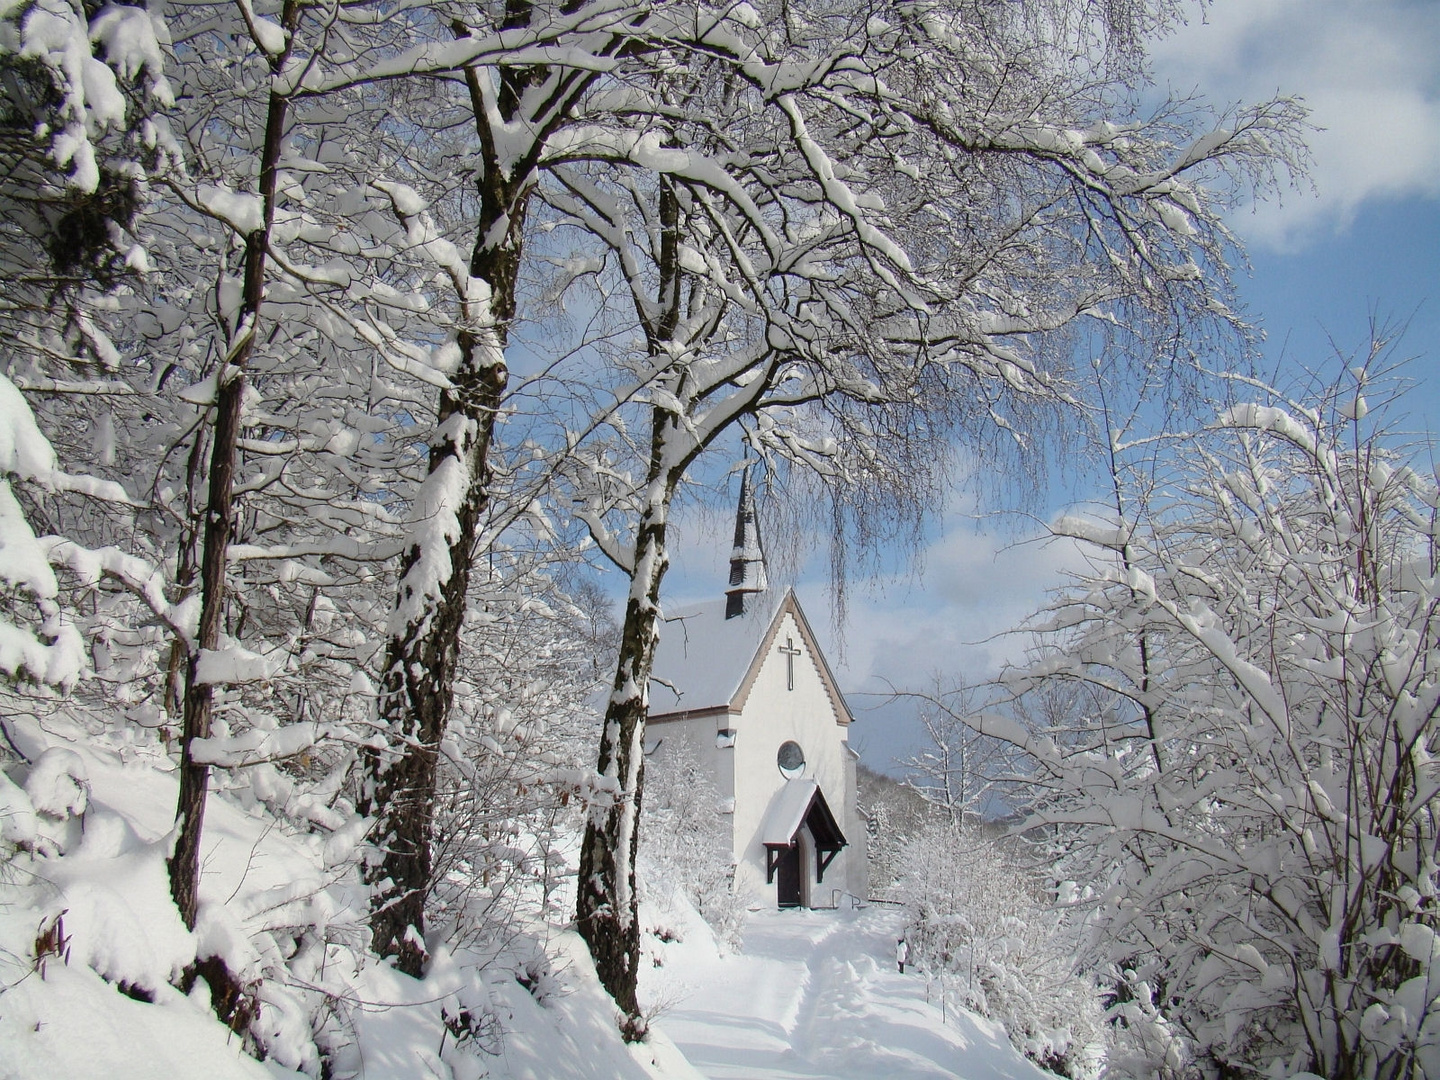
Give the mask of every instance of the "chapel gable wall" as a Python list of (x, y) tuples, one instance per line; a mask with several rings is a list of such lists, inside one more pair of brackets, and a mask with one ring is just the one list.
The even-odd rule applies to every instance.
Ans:
[[(818, 782), (830, 804), (838, 810), (847, 798), (853, 799), (853, 788), (847, 787), (846, 729), (838, 721), (833, 702), (821, 674), (820, 666), (792, 613), (785, 612), (769, 644), (736, 723), (735, 770), (740, 791), (735, 810), (736, 857), (739, 868), (737, 887), (766, 896), (765, 851), (759, 834), (770, 800), (785, 780), (776, 763), (780, 746), (788, 740), (797, 741), (805, 752), (805, 776)], [(816, 900), (828, 901), (828, 887), (845, 887), (848, 877), (839, 866), (849, 852), (842, 854), (818, 891)], [(779, 650), (788, 640), (803, 653), (794, 657), (794, 689), (789, 688), (787, 657)], [(841, 811), (842, 829), (848, 815)]]

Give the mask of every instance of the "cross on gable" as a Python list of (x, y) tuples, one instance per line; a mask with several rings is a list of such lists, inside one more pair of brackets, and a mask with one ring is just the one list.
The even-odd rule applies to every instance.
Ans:
[(799, 648), (794, 647), (792, 638), (787, 634), (786, 645), (778, 647), (778, 651), (786, 656), (787, 664), (787, 690), (794, 690), (794, 658), (803, 654)]

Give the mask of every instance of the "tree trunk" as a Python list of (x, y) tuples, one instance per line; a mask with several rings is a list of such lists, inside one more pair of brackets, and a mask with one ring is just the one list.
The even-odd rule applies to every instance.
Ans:
[[(678, 427), (678, 417), (656, 409), (647, 498), (637, 527), (634, 568), (624, 620), (617, 671), (603, 726), (597, 771), (610, 790), (609, 798), (601, 797), (591, 806), (581, 852), (577, 896), (577, 925), (590, 950), (601, 982), (631, 1022), (640, 1016), (637, 994), (640, 942), (635, 867), (644, 776), (643, 744), (648, 711), (648, 689), (659, 632), (659, 594), (669, 560), (666, 538), (668, 511), (676, 483), (689, 460), (668, 470), (663, 467), (666, 434)], [(631, 1023), (625, 1029), (643, 1035)]]
[[(421, 977), (425, 960), (424, 906), (431, 882), (431, 849), (438, 756), (449, 715), (471, 567), (481, 523), (491, 500), (490, 456), (496, 419), (509, 379), (503, 356), (514, 314), (528, 195), (546, 132), (562, 122), (596, 74), (575, 70), (542, 107), (542, 117), (521, 117), (525, 90), (546, 78), (546, 67), (501, 67), (495, 105), (504, 123), (525, 119), (534, 130), (528, 153), (501, 165), (508, 156), (497, 145), (480, 80), (491, 76), (469, 68), (465, 72), (483, 164), (478, 183), (479, 209), (469, 274), (490, 286), (486, 311), (473, 311), (468, 291), (459, 297), (461, 366), (450, 388), (442, 394), (437, 416), (445, 440), (431, 450), (431, 477), (441, 468), (461, 468), (465, 489), (448, 549), (448, 570), (437, 586), (415, 595), (422, 550), (413, 545), (403, 559), (396, 615), (392, 619), (381, 688), (380, 719), (400, 748), (397, 755), (368, 752), (360, 812), (376, 818), (372, 833), (381, 849), (380, 861), (366, 869), (365, 878), (372, 886), (372, 946), (380, 956), (396, 956), (399, 970)], [(530, 0), (506, 0), (502, 29), (526, 27), (534, 14)], [(465, 21), (456, 18), (451, 27), (457, 37), (469, 36)]]
[(398, 752), (366, 752), (366, 782), (358, 810), (376, 821), (371, 831), (382, 857), (364, 871), (371, 893), (372, 946), (377, 955), (397, 957), (397, 968), (415, 978), (421, 977), (427, 953), (424, 942), (424, 907), (431, 883), (431, 850), (439, 748), (448, 722), (475, 546), (492, 495), (490, 455), (496, 418), (509, 380), (504, 355), (515, 307), (516, 279), (520, 263), (525, 206), (523, 192), (491, 167), (481, 185), (481, 211), (469, 273), (490, 285), (488, 311), (471, 312), (462, 297), (461, 364), (449, 388), (442, 393), (436, 418), (444, 440), (432, 447), (429, 466), (432, 481), (441, 469), (460, 469), (463, 491), (453, 534), (445, 539), (448, 568), (438, 582), (426, 582), (434, 555), (416, 541), (403, 556), (396, 611), (392, 619), (381, 682), (380, 719)]
[[(373, 751), (367, 753), (367, 780), (359, 812), (376, 818), (373, 834), (382, 853), (380, 861), (366, 868), (366, 880), (372, 887), (372, 945), (377, 955), (398, 957), (398, 969), (420, 978), (426, 956), (424, 941), (424, 906), (431, 882), (431, 848), (438, 755), (450, 711), (474, 547), (490, 496), (491, 471), (488, 459), (496, 414), (508, 380), (503, 358), (503, 330), (482, 331), (488, 342), (472, 334), (462, 334), (462, 369), (440, 401), (440, 423), (458, 415), (464, 423), (446, 425), (457, 434), (431, 450), (430, 473), (457, 463), (467, 477), (456, 530), (448, 545), (449, 573), (439, 582), (438, 595), (425, 596), (401, 625), (391, 627), (382, 677), (380, 719), (400, 750), (392, 760)], [(425, 553), (418, 542), (403, 557), (397, 611), (410, 608)]]
[[(244, 372), (256, 338), (264, 288), (269, 235), (274, 215), (278, 165), (290, 101), (271, 89), (259, 173), (259, 193), (263, 201), (263, 224), (246, 236), (243, 301), (236, 328), (219, 373), (201, 564), (201, 607), (197, 639), (187, 661), (177, 820), (179, 830), (174, 851), (168, 863), (171, 893), (187, 928), (194, 930), (198, 913), (201, 841), (210, 767), (193, 759), (193, 741), (210, 737), (214, 698), (212, 684), (197, 681), (200, 653), (218, 647), (226, 599), (225, 579), (228, 548), (234, 528), (233, 481), (245, 384)], [(286, 0), (280, 21), (293, 43), (301, 9), (297, 0)], [(289, 57), (289, 48), (270, 62), (272, 74), (278, 74)], [(193, 981), (193, 964), (184, 977), (186, 985)]]
[[(648, 713), (648, 689), (659, 632), (661, 583), (668, 567), (667, 528), (668, 512), (678, 480), (701, 447), (694, 444), (678, 464), (670, 460), (670, 442), (682, 428), (680, 416), (656, 406), (651, 413), (651, 446), (645, 502), (637, 525), (633, 565), (616, 674), (602, 732), (596, 772), (611, 786), (611, 798), (591, 805), (581, 852), (577, 893), (577, 925), (590, 950), (600, 980), (628, 1018), (623, 1030), (627, 1037), (643, 1036), (637, 995), (640, 943), (635, 871), (644, 777), (644, 736)], [(652, 321), (643, 308), (636, 308), (653, 358), (674, 337), (681, 315), (681, 288), (679, 202), (673, 181), (661, 178), (657, 213), (661, 224), (657, 313)]]
[(209, 777), (209, 766), (192, 760), (192, 742), (210, 737), (213, 706), (213, 686), (196, 681), (200, 652), (217, 648), (225, 598), (225, 566), (233, 525), (233, 473), (245, 379), (238, 373), (219, 390), (209, 481), (208, 504), (204, 523), (199, 634), (187, 660), (177, 820), (180, 829), (169, 865), (172, 896), (188, 929), (194, 930), (198, 912), (200, 848)]

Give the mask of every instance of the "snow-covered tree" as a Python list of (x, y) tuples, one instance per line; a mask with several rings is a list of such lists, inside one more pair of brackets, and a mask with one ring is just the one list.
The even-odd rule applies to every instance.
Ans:
[[(433, 801), (439, 756), (451, 712), (473, 563), (507, 515), (496, 499), (496, 424), (506, 405), (510, 381), (506, 352), (516, 315), (525, 248), (528, 205), (548, 153), (581, 116), (588, 92), (624, 43), (632, 12), (607, 5), (573, 5), (557, 10), (516, 0), (493, 11), (478, 8), (454, 18), (437, 9), (412, 48), (384, 61), (366, 75), (456, 73), (461, 125), (474, 134), (459, 172), (474, 185), (452, 209), (462, 238), (453, 242), (416, 188), (387, 180), (379, 186), (389, 194), (414, 250), (431, 260), (453, 319), (437, 355), (441, 377), (426, 479), (411, 505), (395, 604), (387, 624), (378, 712), (395, 749), (369, 754), (361, 810), (373, 817), (381, 857), (367, 872), (374, 886), (373, 932), (376, 951), (398, 956), (401, 969), (418, 976), (424, 963), (424, 903), (432, 882)], [(568, 62), (542, 63), (558, 41)], [(454, 39), (445, 45), (423, 38), (424, 30)], [(435, 117), (412, 116), (421, 129)]]
[(963, 717), (977, 710), (979, 689), (963, 684), (949, 691), (938, 688), (927, 695), (903, 694), (898, 697), (915, 701), (927, 741), (923, 748), (900, 763), (906, 774), (906, 783), (957, 827), (970, 820), (1006, 815), (1009, 810), (1003, 797), (1014, 779), (1013, 750), (1008, 743), (980, 735), (964, 722)]
[(0, 17), (0, 205), (6, 210), (0, 228), (0, 262), (8, 287), (0, 321), (6, 334), (31, 341), (67, 329), (72, 339), (86, 337), (90, 313), (80, 297), (91, 282), (110, 282), (145, 265), (132, 232), (151, 168), (163, 166), (165, 154), (150, 114), (173, 105), (173, 90), (166, 77), (162, 48), (169, 40), (162, 14), (131, 5), (80, 5), (61, 0), (8, 4)]
[(170, 866), (172, 893), (188, 927), (195, 926), (199, 903), (200, 847), (210, 770), (209, 761), (195, 753), (195, 742), (211, 737), (216, 685), (244, 678), (239, 669), (252, 659), (221, 641), (226, 612), (226, 578), (229, 549), (235, 529), (236, 464), (247, 386), (246, 369), (261, 331), (262, 306), (269, 277), (267, 262), (275, 217), (280, 163), (285, 144), (288, 108), (308, 59), (299, 34), (303, 11), (300, 3), (287, 2), (279, 23), (252, 17), (243, 24), (249, 32), (238, 40), (252, 45), (269, 70), (263, 126), (257, 133), (256, 192), (237, 192), (222, 184), (198, 194), (244, 238), (244, 268), (238, 283), (238, 301), (232, 319), (226, 321), (223, 351), (214, 374), (213, 409), (203, 528), (199, 541), (199, 612), (193, 649), (186, 661), (178, 817), (180, 828)]
[(630, 116), (639, 130), (626, 157), (661, 173), (659, 183), (630, 188), (630, 210), (594, 182), (570, 184), (572, 213), (611, 247), (645, 333), (634, 360), (652, 409), (632, 468), (605, 461), (597, 474), (636, 478), (626, 517), (605, 521), (617, 502), (585, 506), (597, 543), (631, 578), (621, 651), (598, 764), (602, 791), (583, 849), (579, 917), (607, 986), (630, 1013), (638, 954), (633, 885), (635, 818), (643, 798), (642, 746), (648, 681), (656, 638), (669, 506), (687, 468), (726, 431), (746, 422), (748, 442), (774, 464), (814, 471), (840, 493), (877, 493), (875, 501), (838, 499), (836, 516), (883, 510), (902, 520), (916, 513), (944, 462), (942, 439), (955, 433), (979, 441), (1024, 429), (1027, 413), (1066, 399), (1064, 373), (1078, 320), (1091, 319), (1121, 337), (1143, 333), (1184, 351), (1186, 329), (1233, 326), (1224, 304), (1228, 239), (1206, 182), (1221, 170), (1261, 179), (1293, 150), (1295, 110), (1284, 102), (1236, 112), (1209, 132), (1176, 107), (1143, 121), (1114, 98), (1141, 67), (1121, 39), (1164, 14), (1128, 7), (1101, 30), (1087, 20), (1092, 5), (1061, 2), (1036, 11), (963, 4), (868, 9), (866, 21), (786, 5), (753, 20), (742, 7), (716, 25), (724, 40), (672, 41), (665, 76), (628, 85)]
[(1015, 849), (1015, 841), (986, 835), (982, 826), (939, 820), (910, 839), (904, 847), (904, 864), (910, 869), (896, 890), (906, 909), (910, 964), (934, 983), (936, 992), (950, 1002), (1002, 1022), (1016, 1048), (1058, 1075), (1078, 1078), (1098, 1075), (1104, 1054), (1105, 1037), (1099, 992), (1092, 977), (1076, 969), (1077, 927), (1067, 927), (1044, 882)]
[[(1113, 1016), (1129, 1032), (1160, 1032), (1153, 1044), (1171, 1058), (1144, 1066), (1183, 1071), (1186, 1061), (1227, 1074), (1280, 1067), (1336, 1077), (1440, 1076), (1437, 886), (1436, 769), (1432, 759), (1440, 734), (1436, 512), (1440, 499), (1432, 474), (1377, 424), (1378, 406), (1394, 389), (1382, 373), (1378, 348), (1314, 400), (1293, 400), (1249, 380), (1232, 380), (1229, 403), (1199, 434), (1154, 442), (1117, 429), (1112, 436), (1120, 514), (1062, 519), (1054, 530), (1091, 548), (1094, 569), (1046, 609), (1035, 625), (1046, 642), (1034, 665), (1007, 676), (1006, 687), (1019, 698), (1060, 681), (1088, 687), (1093, 708), (1029, 728), (1000, 715), (970, 717), (977, 730), (1010, 739), (1027, 753), (1032, 819), (1064, 854), (1063, 874), (1081, 884), (1074, 906), (1091, 921), (1090, 957), (1113, 988)], [(1174, 1057), (1172, 1035), (1180, 1036), (1189, 1056)]]
[[(151, 568), (119, 551), (96, 551), (94, 520), (129, 520), (137, 504), (105, 461), (109, 437), (94, 424), (72, 419), (87, 412), (86, 399), (104, 400), (112, 389), (130, 390), (116, 379), (120, 358), (107, 317), (119, 288), (132, 287), (149, 265), (135, 231), (151, 179), (171, 163), (158, 116), (174, 102), (162, 48), (170, 39), (163, 15), (144, 8), (43, 1), (8, 5), (0, 16), (0, 278), (5, 282), (0, 307), (0, 376), (5, 382), (11, 455), (3, 471), (24, 484), (26, 513), (40, 536), (45, 572), (26, 560), (28, 585), (49, 593), (44, 602), (69, 606), (68, 632), (93, 644), (93, 627), (108, 620), (93, 592), (88, 617), (79, 614), (75, 581), (86, 592), (103, 576), (149, 596), (153, 606), (166, 604)], [(46, 680), (72, 687), (78, 674), (109, 659), (102, 642), (99, 654), (72, 657), (66, 678)], [(69, 401), (69, 411), (49, 408), (57, 401)]]
[(641, 820), (640, 858), (645, 869), (642, 888), (648, 899), (664, 908), (676, 892), (703, 918), (721, 942), (738, 947), (744, 912), (750, 899), (734, 892), (732, 819), (722, 806), (719, 792), (709, 774), (701, 766), (688, 744), (677, 741), (674, 746), (664, 746), (665, 766), (650, 774)]
[[(84, 333), (15, 320), (5, 360), (68, 460), (86, 460), (129, 490), (114, 513), (80, 513), (52, 493), (41, 497), (36, 514), (68, 542), (48, 545), (66, 585), (85, 594), (98, 685), (146, 724), (165, 731), (183, 714), (179, 840), (170, 865), (177, 903), (189, 926), (199, 917), (199, 857), (206, 797), (217, 765), (231, 794), (330, 830), (342, 827), (350, 806), (334, 809), (349, 756), (323, 738), (369, 739), (369, 683), (362, 670), (385, 617), (373, 601), (394, 588), (385, 564), (401, 551), (397, 539), (419, 456), (406, 436), (425, 383), (444, 380), (425, 366), (424, 288), (435, 262), (417, 257), (385, 191), (367, 188), (375, 161), (406, 140), (381, 124), (384, 102), (355, 88), (300, 95), (301, 82), (365, 51), (395, 46), (359, 5), (328, 13), (292, 2), (258, 8), (243, 4), (178, 6), (166, 26), (140, 8), (106, 8), (126, 58), (146, 44), (151, 52), (126, 61), (123, 84), (149, 87), (160, 76), (158, 39), (168, 42), (167, 113), (145, 119), (138, 138), (166, 167), (151, 174), (137, 213), (108, 230), (133, 271), (82, 312)], [(77, 53), (55, 69), (80, 77), (86, 93), (108, 85)], [(26, 35), (55, 13), (43, 3), (20, 15)], [(115, 582), (139, 598), (127, 607), (113, 594)], [(97, 52), (109, 40), (92, 25)]]

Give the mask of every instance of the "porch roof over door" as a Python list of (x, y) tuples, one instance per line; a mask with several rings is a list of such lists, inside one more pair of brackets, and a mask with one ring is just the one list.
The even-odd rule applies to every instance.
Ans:
[(808, 825), (818, 851), (837, 851), (846, 846), (847, 842), (817, 782), (811, 779), (790, 779), (773, 796), (762, 823), (760, 833), (762, 842), (767, 848), (790, 847), (802, 825)]

